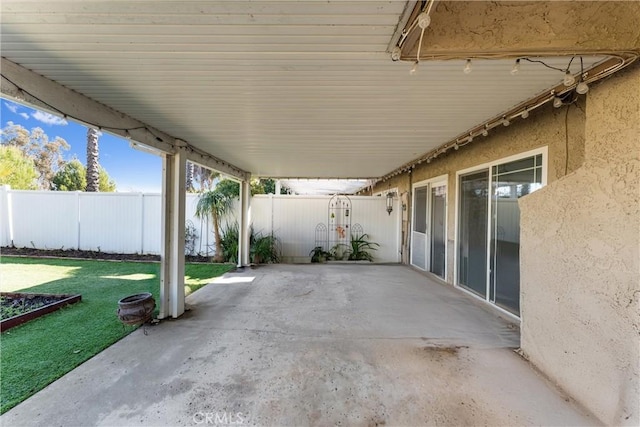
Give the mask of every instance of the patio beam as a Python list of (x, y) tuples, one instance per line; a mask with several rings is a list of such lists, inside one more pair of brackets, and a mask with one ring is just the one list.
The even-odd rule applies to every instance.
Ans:
[(0, 90), (3, 95), (16, 101), (86, 125), (134, 141), (133, 146), (140, 145), (151, 148), (159, 154), (165, 153), (174, 154), (178, 147), (183, 147), (185, 155), (192, 161), (225, 174), (237, 180), (249, 179), (249, 173), (225, 161), (194, 147), (186, 141), (176, 138), (82, 94), (44, 77), (7, 59), (1, 58), (1, 81)]
[(88, 126), (95, 128), (126, 138), (130, 138), (145, 145), (166, 153), (173, 153), (175, 149), (171, 141), (175, 139), (165, 133), (116, 110), (98, 102), (6, 59), (2, 57), (1, 64), (1, 90), (2, 94), (19, 102), (26, 103), (55, 115), (74, 120)]

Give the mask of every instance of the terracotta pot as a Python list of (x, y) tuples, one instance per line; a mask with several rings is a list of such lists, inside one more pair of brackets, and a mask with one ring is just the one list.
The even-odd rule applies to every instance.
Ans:
[(121, 322), (127, 325), (135, 325), (142, 324), (151, 319), (155, 305), (155, 301), (151, 293), (142, 293), (123, 298), (118, 303), (119, 307), (117, 313)]

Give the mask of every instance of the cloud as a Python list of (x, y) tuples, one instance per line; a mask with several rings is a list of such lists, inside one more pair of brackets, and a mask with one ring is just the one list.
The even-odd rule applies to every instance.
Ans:
[(8, 109), (13, 113), (17, 113), (17, 111), (19, 107), (18, 105), (13, 103), (7, 102), (4, 103), (7, 108)]
[(29, 119), (30, 116), (28, 116), (30, 115), (24, 112), (18, 114), (25, 119)]
[(33, 118), (43, 123), (50, 125), (66, 125), (69, 123), (65, 119), (45, 112), (39, 111), (35, 111), (37, 112), (30, 114)]

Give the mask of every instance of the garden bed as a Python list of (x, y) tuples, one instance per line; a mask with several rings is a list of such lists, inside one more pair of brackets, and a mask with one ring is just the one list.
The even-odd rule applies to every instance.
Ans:
[[(109, 253), (98, 251), (85, 251), (73, 249), (47, 249), (47, 250), (31, 248), (1, 247), (0, 252), (3, 256), (43, 257), (60, 258), (67, 258), (88, 259), (114, 261), (143, 261), (160, 262), (160, 256), (148, 254), (133, 254)], [(202, 262), (211, 262), (211, 257), (195, 255), (193, 256), (185, 256), (185, 261), (193, 263)]]
[(16, 326), (58, 310), (67, 305), (81, 301), (81, 295), (50, 294), (17, 293), (7, 292), (0, 292), (0, 332), (3, 332)]

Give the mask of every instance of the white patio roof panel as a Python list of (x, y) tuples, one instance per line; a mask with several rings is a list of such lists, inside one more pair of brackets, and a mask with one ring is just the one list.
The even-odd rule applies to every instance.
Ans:
[[(320, 2), (168, 1), (4, 1), (2, 5), (2, 56), (133, 117), (257, 175), (281, 177), (340, 177), (360, 178), (377, 177), (438, 146), (466, 130), (559, 82), (563, 74), (538, 64), (522, 63), (519, 75), (510, 75), (512, 60), (475, 61), (472, 74), (462, 74), (463, 61), (423, 62), (417, 75), (409, 75), (409, 63), (393, 63), (385, 52), (406, 3), (399, 1)], [(550, 65), (566, 68), (567, 58), (546, 59)]]

